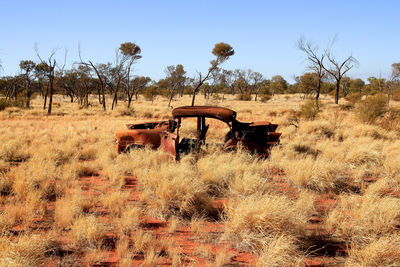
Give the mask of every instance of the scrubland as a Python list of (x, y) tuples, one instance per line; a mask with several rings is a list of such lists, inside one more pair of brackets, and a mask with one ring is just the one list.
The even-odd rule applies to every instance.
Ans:
[[(52, 116), (45, 116), (40, 99), (35, 100), (31, 109), (8, 108), (0, 114), (0, 266), (34, 266), (49, 265), (72, 266), (90, 265), (149, 266), (160, 264), (176, 266), (199, 265), (219, 266), (228, 265), (289, 266), (325, 265), (356, 266), (400, 266), (400, 142), (399, 138), (400, 126), (395, 120), (385, 124), (383, 120), (370, 124), (363, 123), (357, 114), (357, 107), (337, 106), (328, 96), (322, 99), (321, 112), (312, 120), (301, 117), (298, 112), (304, 101), (299, 95), (284, 96), (276, 95), (266, 103), (250, 101), (203, 99), (199, 96), (196, 105), (219, 105), (236, 110), (240, 121), (267, 120), (279, 124), (278, 131), (282, 133), (281, 145), (274, 147), (268, 159), (261, 159), (244, 151), (222, 152), (220, 146), (229, 127), (211, 120), (208, 138), (209, 148), (201, 150), (200, 155), (189, 154), (177, 162), (161, 151), (139, 149), (118, 155), (114, 143), (114, 132), (125, 127), (126, 123), (167, 119), (171, 112), (166, 99), (158, 98), (152, 103), (141, 98), (128, 109), (121, 102), (114, 111), (102, 111), (101, 107), (94, 104), (88, 109), (83, 109), (57, 95)], [(190, 104), (190, 98), (185, 96), (172, 102), (173, 107)], [(189, 126), (184, 134), (190, 135), (194, 128)]]

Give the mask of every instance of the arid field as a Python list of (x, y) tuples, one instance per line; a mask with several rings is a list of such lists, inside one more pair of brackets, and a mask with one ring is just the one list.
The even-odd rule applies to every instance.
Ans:
[[(46, 116), (40, 97), (32, 101), (32, 109), (9, 107), (0, 113), (0, 266), (153, 266), (157, 265), (192, 266), (400, 266), (400, 122), (386, 115), (371, 125), (360, 120), (358, 105), (351, 106), (342, 98), (337, 106), (330, 96), (321, 96), (321, 112), (313, 119), (306, 119), (298, 112), (306, 101), (299, 95), (275, 95), (268, 102), (240, 101), (231, 96), (223, 101), (215, 96), (205, 100), (200, 94), (196, 100), (196, 105), (217, 105), (235, 110), (239, 121), (270, 121), (279, 125), (277, 131), (282, 133), (280, 145), (273, 148), (269, 159), (261, 159), (244, 151), (222, 152), (220, 145), (229, 127), (220, 122), (211, 121), (207, 138), (208, 148), (203, 148), (199, 155), (189, 154), (177, 162), (164, 152), (150, 149), (137, 149), (124, 154), (117, 154), (114, 131), (125, 129), (127, 123), (163, 120), (170, 117), (172, 109), (167, 107), (168, 99), (158, 96), (153, 103), (140, 96), (138, 101), (133, 101), (129, 110), (122, 101), (114, 110), (104, 111), (96, 102), (86, 109), (57, 94), (54, 98), (52, 116)], [(172, 107), (190, 105), (190, 96), (172, 100)], [(188, 121), (183, 133), (190, 136), (196, 128)], [(392, 101), (391, 105), (396, 109), (400, 102)]]

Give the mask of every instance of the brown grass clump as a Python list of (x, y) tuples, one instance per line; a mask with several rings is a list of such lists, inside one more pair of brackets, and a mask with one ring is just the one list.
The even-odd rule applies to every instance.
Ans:
[(11, 175), (8, 173), (0, 173), (0, 194), (3, 195), (8, 195), (12, 193), (13, 187), (15, 177)]
[(345, 266), (387, 266), (400, 266), (400, 238), (399, 234), (387, 235), (374, 239), (369, 240), (366, 244), (362, 245), (356, 243), (352, 244), (350, 249), (348, 252), (350, 256), (346, 259)]
[[(142, 191), (142, 198), (147, 205), (148, 211), (153, 215), (163, 218), (167, 218), (172, 215), (181, 216), (192, 216), (196, 214), (209, 214), (213, 210), (210, 197), (207, 193), (207, 187), (197, 176), (196, 171), (190, 163), (186, 161), (178, 162), (171, 162), (169, 160), (158, 165), (152, 165), (151, 168), (141, 168), (136, 170), (139, 185)], [(149, 158), (150, 162), (155, 159)], [(145, 166), (149, 164), (148, 162)]]
[(26, 138), (18, 138), (14, 137), (13, 139), (6, 140), (8, 139), (8, 135), (2, 135), (0, 138), (0, 160), (2, 160), (6, 162), (18, 162), (27, 160), (30, 156), (29, 149), (30, 139)]
[(358, 115), (361, 120), (362, 121), (368, 123), (373, 123), (374, 122), (386, 112), (387, 106), (387, 98), (381, 95), (377, 95), (375, 96), (371, 96), (367, 98), (364, 100), (362, 100), (359, 106), (359, 113)]
[(132, 257), (133, 253), (129, 243), (129, 238), (128, 238), (125, 236), (124, 236), (117, 242), (116, 247), (116, 251), (119, 258), (119, 266), (124, 267), (132, 266)]
[(0, 238), (0, 266), (17, 266), (21, 267), (30, 266), (44, 266), (46, 258), (46, 253), (51, 249), (49, 246), (50, 243), (49, 240), (38, 235), (23, 235), (18, 237), (11, 241), (2, 235)]
[(381, 197), (374, 195), (367, 194), (363, 196), (348, 195), (350, 196), (341, 196), (339, 203), (328, 215), (326, 219), (326, 224), (327, 228), (332, 234), (337, 239), (361, 245), (372, 238), (377, 238), (380, 236), (389, 234), (396, 230), (399, 224), (398, 219), (400, 216), (400, 210), (397, 208), (400, 204), (400, 199), (389, 197)]
[(303, 195), (296, 201), (291, 200), (285, 196), (281, 195), (257, 195), (255, 194), (243, 199), (237, 199), (228, 203), (225, 211), (226, 215), (225, 222), (226, 229), (225, 234), (227, 238), (234, 239), (240, 248), (245, 248), (257, 251), (262, 251), (265, 238), (270, 238), (275, 236), (284, 234), (295, 238), (302, 235), (309, 216), (312, 212), (313, 208), (313, 200), (309, 196)]
[(194, 168), (198, 171), (198, 176), (205, 184), (208, 188), (208, 193), (216, 197), (225, 196), (228, 194), (239, 194), (248, 195), (256, 192), (267, 190), (270, 171), (272, 167), (266, 162), (260, 160), (244, 151), (240, 150), (232, 153), (220, 153), (222, 152), (217, 150), (203, 156), (196, 162), (192, 163)]
[(338, 192), (343, 191), (347, 191), (352, 181), (351, 177), (347, 171), (346, 166), (339, 162), (334, 160), (327, 160), (323, 159), (315, 160), (310, 157), (299, 159), (282, 164), (290, 182), (294, 185), (300, 187), (322, 192), (333, 191)]
[(146, 232), (140, 229), (134, 233), (132, 240), (134, 241), (133, 244), (132, 249), (134, 253), (146, 253), (151, 250), (151, 249), (153, 246), (155, 241), (153, 237), (150, 233), (146, 233)]
[(316, 104), (318, 103), (314, 100), (312, 99), (308, 99), (304, 104), (300, 106), (299, 115), (304, 118), (310, 120), (314, 120), (320, 111), (320, 105), (322, 104)]
[(73, 189), (67, 193), (65, 197), (57, 200), (55, 204), (55, 212), (54, 217), (56, 225), (61, 228), (69, 228), (75, 221), (83, 212), (87, 212), (92, 205), (90, 200), (83, 196), (82, 190), (78, 189)]
[(257, 266), (300, 266), (304, 256), (299, 250), (298, 246), (295, 239), (291, 236), (284, 235), (280, 235), (272, 238), (266, 238), (264, 242), (260, 257), (257, 262)]
[(119, 217), (124, 211), (126, 207), (125, 204), (129, 196), (129, 192), (123, 192), (117, 191), (115, 192), (111, 192), (113, 193), (103, 195), (101, 199), (101, 202), (103, 205), (113, 217)]
[(94, 216), (79, 216), (73, 223), (71, 227), (70, 238), (71, 236), (72, 243), (75, 247), (79, 249), (92, 248), (97, 248), (101, 246), (105, 237), (106, 227), (105, 225), (97, 221)]
[(140, 217), (143, 212), (139, 207), (132, 206), (134, 207), (128, 206), (130, 207), (123, 206), (124, 208), (119, 218), (116, 220), (115, 227), (119, 232), (121, 234), (128, 234), (135, 231), (137, 228), (140, 222)]

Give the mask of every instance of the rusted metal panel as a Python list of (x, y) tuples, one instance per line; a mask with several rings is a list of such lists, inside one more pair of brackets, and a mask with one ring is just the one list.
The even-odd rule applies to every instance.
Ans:
[(161, 135), (161, 146), (164, 151), (170, 154), (173, 158), (177, 158), (177, 137), (175, 134), (167, 132), (163, 132)]
[(161, 142), (161, 138), (160, 134), (165, 130), (161, 128), (157, 128), (155, 129), (145, 129), (125, 130), (116, 132), (116, 134), (118, 145), (118, 152), (122, 152), (131, 146), (142, 147), (146, 146), (146, 145), (156, 149), (160, 146)]
[(182, 106), (184, 107), (180, 107), (173, 109), (172, 114), (174, 118), (181, 117), (205, 117), (216, 118), (221, 120), (227, 123), (231, 122), (236, 116), (236, 112), (232, 110), (226, 108), (213, 106)]

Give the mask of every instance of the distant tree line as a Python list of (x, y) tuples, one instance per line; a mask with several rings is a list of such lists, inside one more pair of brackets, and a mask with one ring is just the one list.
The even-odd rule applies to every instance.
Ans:
[[(330, 47), (319, 53), (318, 48), (311, 43), (300, 39), (297, 47), (304, 52), (308, 64), (306, 72), (300, 76), (296, 76), (294, 84), (289, 84), (282, 76), (276, 75), (268, 79), (258, 72), (248, 69), (239, 69), (229, 70), (222, 68), (222, 64), (234, 54), (234, 49), (227, 43), (217, 43), (211, 53), (217, 58), (210, 62), (210, 66), (205, 73), (198, 72), (195, 77), (189, 77), (181, 64), (167, 66), (165, 70), (165, 77), (157, 81), (153, 80), (149, 77), (135, 75), (133, 66), (141, 57), (141, 49), (137, 44), (129, 42), (124, 43), (117, 49), (115, 63), (96, 63), (84, 59), (79, 48), (79, 60), (68, 69), (56, 62), (54, 50), (47, 58), (43, 58), (36, 48), (37, 60), (21, 60), (19, 66), (21, 71), (18, 75), (0, 77), (0, 100), (4, 103), (17, 103), (22, 107), (30, 108), (31, 99), (36, 95), (43, 99), (43, 109), (47, 109), (49, 115), (52, 110), (52, 100), (54, 94), (62, 95), (69, 98), (71, 103), (75, 102), (84, 108), (88, 108), (92, 104), (89, 96), (95, 95), (98, 102), (105, 110), (109, 108), (114, 109), (122, 100), (128, 108), (142, 94), (148, 101), (153, 101), (156, 96), (162, 96), (168, 99), (168, 107), (177, 98), (187, 95), (192, 95), (191, 105), (195, 105), (195, 96), (201, 93), (203, 97), (224, 100), (227, 95), (233, 95), (240, 100), (266, 101), (275, 94), (301, 94), (304, 98), (313, 97), (318, 101), (320, 94), (332, 94), (337, 104), (340, 97), (352, 96), (356, 98), (377, 94), (386, 94), (388, 101), (394, 98), (400, 101), (400, 63), (392, 63), (392, 75), (387, 79), (379, 77), (369, 77), (367, 85), (363, 80), (358, 78), (354, 79), (347, 77), (348, 72), (358, 63), (351, 55), (340, 62), (333, 55)], [(112, 99), (111, 107), (107, 107), (107, 98)]]

